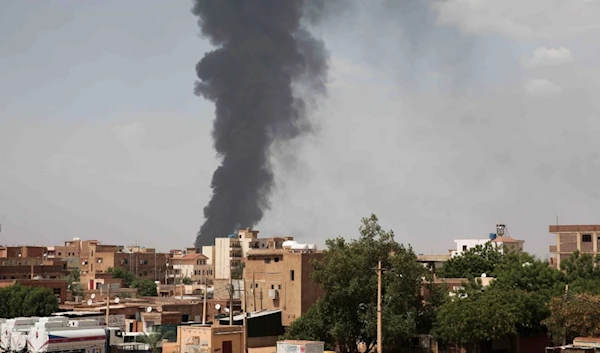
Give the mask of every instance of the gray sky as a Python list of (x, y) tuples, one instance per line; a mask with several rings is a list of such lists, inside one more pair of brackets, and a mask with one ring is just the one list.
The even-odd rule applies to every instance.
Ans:
[[(440, 253), (454, 246), (452, 239), (486, 237), (498, 222), (506, 223), (511, 236), (525, 240), (526, 250), (545, 257), (553, 238), (548, 233), (548, 224), (561, 223), (599, 223), (600, 184), (595, 179), (600, 173), (599, 67), (600, 1), (494, 0), (482, 1), (456, 0), (405, 6), (389, 0), (375, 0), (325, 18), (316, 33), (324, 39), (332, 56), (329, 95), (312, 115), (318, 132), (274, 153), (278, 188), (267, 216), (257, 228), (265, 235), (292, 235), (303, 241), (323, 244), (324, 239), (340, 235), (356, 237), (360, 218), (376, 212), (385, 227), (394, 229), (400, 242), (411, 243), (418, 253)], [(209, 182), (217, 162), (210, 137), (214, 106), (193, 95), (194, 65), (211, 46), (201, 37), (188, 0), (17, 1), (0, 1), (0, 198), (1, 244), (53, 244), (76, 236), (111, 243), (126, 244), (136, 242), (164, 250), (192, 245), (210, 195)]]

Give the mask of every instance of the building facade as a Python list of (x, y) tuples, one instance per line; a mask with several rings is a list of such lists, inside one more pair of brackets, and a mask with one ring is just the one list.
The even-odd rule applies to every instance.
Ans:
[(322, 258), (322, 253), (317, 251), (316, 248), (300, 247), (293, 249), (287, 247), (283, 249), (262, 249), (250, 250), (245, 261), (244, 274), (245, 300), (249, 311), (259, 311), (267, 309), (282, 309), (282, 322), (283, 326), (289, 326), (291, 322), (307, 311), (323, 293), (319, 286), (310, 278), (313, 268), (310, 260)]
[(293, 237), (282, 237), (258, 238), (259, 231), (248, 228), (243, 230), (239, 230), (237, 234), (231, 235), (226, 238), (215, 238), (213, 268), (214, 266), (214, 278), (219, 279), (229, 279), (232, 271), (238, 267), (244, 260), (249, 250), (256, 250), (281, 249), (284, 242), (289, 240), (293, 240)]
[(549, 225), (549, 232), (555, 236), (555, 245), (550, 246), (549, 251), (551, 255), (550, 264), (556, 268), (560, 268), (560, 263), (568, 258), (576, 251), (583, 253), (595, 255), (599, 254), (600, 232), (600, 225)]
[(187, 278), (191, 279), (195, 283), (210, 283), (214, 277), (212, 265), (208, 265), (208, 258), (202, 254), (196, 253), (187, 253), (189, 254), (176, 255), (170, 260), (173, 270), (173, 275), (175, 279), (180, 278), (180, 279)]

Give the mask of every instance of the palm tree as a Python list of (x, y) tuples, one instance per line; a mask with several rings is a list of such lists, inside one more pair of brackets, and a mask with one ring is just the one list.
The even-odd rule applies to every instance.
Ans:
[(157, 332), (144, 333), (143, 335), (136, 337), (136, 341), (142, 343), (146, 344), (148, 346), (151, 353), (159, 353), (162, 346), (162, 342), (165, 337), (165, 331), (161, 330)]

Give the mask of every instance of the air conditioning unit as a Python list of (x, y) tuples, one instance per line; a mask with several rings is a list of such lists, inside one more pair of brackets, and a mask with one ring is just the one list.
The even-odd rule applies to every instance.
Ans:
[(269, 293), (268, 294), (270, 299), (277, 299), (279, 298), (279, 294), (278, 290), (274, 289), (269, 289)]

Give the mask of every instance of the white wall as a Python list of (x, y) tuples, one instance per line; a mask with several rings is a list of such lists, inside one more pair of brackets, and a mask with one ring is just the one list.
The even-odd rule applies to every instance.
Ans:
[(453, 241), (456, 243), (456, 250), (452, 251), (451, 255), (452, 257), (461, 255), (464, 250), (468, 250), (480, 245), (482, 246), (486, 244), (491, 239), (487, 238), (489, 239), (458, 239)]
[(213, 267), (214, 265), (214, 279), (229, 279), (231, 270), (230, 253), (230, 243), (231, 239), (227, 238), (215, 238), (215, 257)]

